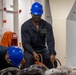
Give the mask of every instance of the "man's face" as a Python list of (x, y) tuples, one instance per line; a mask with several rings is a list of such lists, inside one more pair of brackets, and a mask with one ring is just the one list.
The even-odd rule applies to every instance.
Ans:
[(5, 56), (5, 61), (6, 59), (7, 63), (12, 64), (10, 59), (8, 55), (8, 51)]
[(41, 15), (33, 15), (32, 13), (32, 19), (35, 23), (39, 23), (40, 19), (41, 19)]

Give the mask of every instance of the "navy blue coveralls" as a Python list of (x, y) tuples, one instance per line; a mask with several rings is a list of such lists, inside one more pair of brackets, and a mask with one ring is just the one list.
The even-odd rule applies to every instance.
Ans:
[[(23, 24), (21, 27), (21, 31), (22, 45), (24, 49), (26, 62), (25, 66), (26, 68), (33, 64), (34, 63), (33, 58), (32, 52), (33, 53), (34, 52), (42, 54), (44, 62), (44, 63), (48, 68), (52, 68), (52, 65), (50, 59), (50, 55), (52, 54), (56, 55), (56, 53), (54, 47), (54, 38), (53, 34), (52, 27), (50, 24), (45, 21), (41, 19), (41, 21), (39, 23), (39, 29), (36, 28), (32, 21), (32, 19), (30, 19), (24, 23)], [(46, 45), (47, 42), (47, 47)]]
[(12, 67), (12, 65), (8, 64), (6, 60), (5, 61), (5, 56), (8, 48), (3, 46), (0, 46), (0, 70), (10, 67)]

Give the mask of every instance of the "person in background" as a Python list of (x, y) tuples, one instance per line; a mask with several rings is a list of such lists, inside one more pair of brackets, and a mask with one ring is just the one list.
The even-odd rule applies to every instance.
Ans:
[[(38, 54), (41, 54), (43, 58), (43, 62), (49, 69), (53, 68), (52, 61), (56, 60), (55, 59), (56, 52), (54, 48), (55, 47), (54, 38), (53, 34), (52, 25), (45, 21), (46, 20), (41, 19), (41, 17), (43, 13), (43, 6), (38, 2), (36, 2), (32, 4), (31, 9), (31, 14), (32, 18), (31, 18), (22, 24), (21, 29), (22, 47), (23, 45), (25, 57), (26, 61), (25, 68), (29, 67), (30, 65), (34, 64), (34, 60), (37, 59), (39, 60), (39, 58)], [(47, 47), (46, 45), (47, 43)]]
[(0, 46), (0, 70), (10, 67), (19, 67), (21, 63), (24, 58), (24, 53), (23, 53), (21, 48), (20, 50), (20, 48), (16, 46), (12, 46), (8, 47), (8, 48), (4, 46)]

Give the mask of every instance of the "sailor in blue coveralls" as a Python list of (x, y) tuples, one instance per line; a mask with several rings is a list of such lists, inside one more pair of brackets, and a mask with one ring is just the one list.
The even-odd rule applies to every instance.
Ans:
[(10, 67), (18, 67), (21, 63), (22, 59), (24, 58), (24, 54), (23, 53), (21, 48), (20, 50), (20, 48), (16, 46), (12, 46), (8, 47), (8, 48), (4, 46), (0, 46), (0, 70)]
[[(22, 24), (21, 29), (21, 33), (22, 45), (24, 49), (24, 52), (26, 61), (25, 68), (29, 67), (30, 65), (34, 64), (34, 59), (39, 59), (38, 53), (39, 55), (39, 53), (41, 54), (43, 58), (43, 62), (49, 69), (52, 68), (53, 68), (51, 60), (52, 61), (56, 60), (55, 59), (56, 52), (54, 48), (55, 47), (54, 44), (55, 44), (54, 42), (54, 38), (51, 24), (50, 24), (44, 20), (42, 19), (41, 18), (41, 17), (43, 13), (43, 8), (41, 4), (37, 2), (36, 2), (32, 4), (31, 11), (32, 18), (31, 18)], [(46, 45), (47, 43), (47, 47)]]

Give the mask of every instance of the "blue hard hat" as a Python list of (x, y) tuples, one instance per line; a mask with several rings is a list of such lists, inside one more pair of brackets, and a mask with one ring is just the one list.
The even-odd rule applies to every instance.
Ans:
[(10, 46), (8, 49), (8, 54), (12, 64), (17, 67), (19, 66), (24, 56), (24, 55), (21, 48), (20, 48), (16, 46)]
[(32, 4), (31, 10), (31, 14), (38, 15), (42, 15), (43, 13), (43, 8), (41, 4), (37, 2), (36, 2)]

